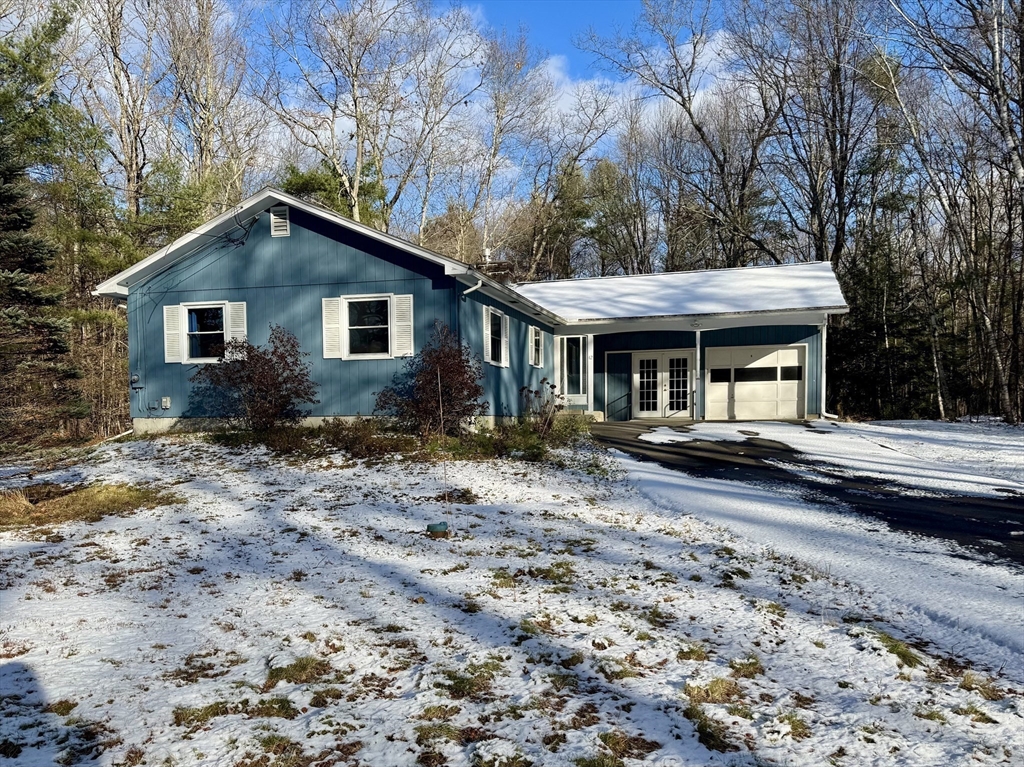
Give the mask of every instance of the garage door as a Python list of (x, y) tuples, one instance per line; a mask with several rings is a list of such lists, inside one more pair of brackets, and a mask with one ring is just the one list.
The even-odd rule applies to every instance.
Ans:
[(733, 347), (709, 348), (705, 350), (706, 368), (705, 390), (706, 394), (705, 418), (709, 420), (750, 420), (799, 419), (805, 417), (805, 346), (793, 347)]

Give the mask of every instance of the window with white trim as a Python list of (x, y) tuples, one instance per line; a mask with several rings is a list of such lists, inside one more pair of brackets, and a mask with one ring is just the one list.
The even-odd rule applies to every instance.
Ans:
[(219, 362), (223, 356), (226, 343), (231, 340), (245, 340), (247, 336), (246, 302), (193, 302), (177, 305), (163, 306), (165, 363), (191, 364)]
[(484, 361), (497, 366), (507, 367), (509, 363), (509, 316), (499, 310), (485, 306), (483, 310)]
[(543, 367), (543, 332), (539, 327), (531, 326), (529, 336), (529, 362), (532, 367)]
[(206, 362), (218, 360), (223, 354), (224, 345), (227, 341), (225, 314), (225, 308), (222, 304), (199, 306), (185, 306), (186, 328), (186, 362)]
[(388, 359), (413, 355), (413, 295), (375, 294), (322, 299), (324, 357), (348, 359)]
[(559, 338), (559, 387), (562, 394), (568, 397), (580, 397), (585, 401), (587, 393), (588, 365), (587, 336), (564, 336)]

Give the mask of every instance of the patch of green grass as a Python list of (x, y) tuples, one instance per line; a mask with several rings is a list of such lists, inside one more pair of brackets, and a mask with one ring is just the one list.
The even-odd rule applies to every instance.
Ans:
[(78, 706), (77, 702), (66, 699), (62, 699), (54, 703), (47, 705), (43, 710), (47, 713), (52, 713), (62, 717), (66, 717), (70, 714), (72, 710)]
[(608, 681), (615, 681), (627, 678), (638, 677), (639, 673), (636, 670), (626, 663), (617, 659), (605, 658), (598, 663), (597, 670)]
[(698, 661), (702, 662), (708, 659), (708, 653), (704, 646), (698, 643), (692, 643), (685, 646), (678, 651), (676, 656), (679, 661)]
[(310, 699), (310, 706), (318, 708), (322, 708), (328, 706), (330, 701), (339, 700), (345, 696), (345, 692), (338, 688), (332, 687), (316, 691)]
[(259, 699), (256, 704), (246, 709), (245, 713), (252, 718), (282, 718), (291, 720), (297, 717), (299, 712), (287, 697), (275, 697), (267, 700)]
[(731, 742), (728, 738), (728, 728), (722, 723), (715, 720), (707, 715), (700, 704), (691, 702), (684, 710), (683, 714), (694, 726), (697, 732), (699, 742), (710, 750), (725, 753), (739, 750), (739, 746)]
[(573, 564), (565, 560), (560, 560), (552, 563), (549, 567), (541, 568), (530, 568), (528, 572), (533, 577), (539, 578), (553, 583), (569, 585), (575, 583), (577, 579)]
[(480, 664), (471, 663), (466, 665), (464, 671), (447, 670), (442, 673), (448, 681), (435, 683), (435, 687), (445, 690), (452, 699), (465, 699), (477, 701), (485, 699), (491, 691), (495, 675), (503, 668), (501, 661), (493, 657)]
[(267, 692), (275, 687), (279, 682), (283, 681), (295, 684), (308, 684), (330, 674), (333, 670), (331, 665), (327, 661), (310, 656), (304, 656), (297, 659), (287, 666), (270, 668), (267, 679), (263, 686), (262, 691)]
[(914, 716), (918, 718), (938, 722), (945, 725), (947, 722), (946, 718), (940, 710), (933, 708), (919, 707), (914, 711)]
[(173, 711), (173, 722), (175, 726), (186, 726), (192, 728), (201, 727), (215, 717), (224, 716), (237, 711), (225, 701), (219, 701), (200, 707), (176, 707)]
[(742, 691), (740, 687), (733, 679), (721, 678), (716, 678), (704, 685), (696, 685), (686, 684), (684, 692), (692, 703), (711, 703), (718, 704), (735, 702), (742, 697)]
[(875, 634), (877, 639), (887, 651), (895, 656), (901, 664), (910, 668), (915, 668), (921, 665), (923, 662), (922, 658), (915, 653), (903, 642), (880, 630), (875, 630)]
[(577, 767), (625, 767), (624, 762), (618, 757), (611, 754), (599, 754), (591, 757), (582, 757), (574, 759), (573, 764)]
[(782, 714), (778, 716), (779, 721), (783, 722), (789, 725), (790, 729), (790, 734), (793, 739), (799, 741), (808, 738), (811, 734), (811, 730), (807, 722), (803, 719), (795, 712), (791, 711)]
[(515, 588), (518, 584), (516, 578), (505, 568), (492, 570), (491, 577), (494, 587), (499, 588)]
[[(475, 752), (471, 763), (473, 767), (533, 767), (534, 763), (520, 753), (516, 753), (512, 755), (502, 755), (487, 757), (477, 752)], [(446, 760), (443, 764), (447, 764)]]
[(748, 658), (731, 660), (729, 664), (733, 676), (737, 678), (753, 678), (763, 674), (765, 670), (759, 658), (755, 655), (751, 655)]
[(640, 615), (651, 625), (656, 628), (663, 628), (675, 621), (675, 616), (661, 608), (660, 604), (655, 604), (648, 610)]
[(460, 736), (460, 732), (458, 728), (448, 722), (432, 722), (428, 724), (418, 725), (413, 728), (416, 733), (416, 744), (422, 747), (433, 743), (439, 740), (446, 741), (457, 742)]
[(419, 716), (420, 719), (427, 720), (448, 719), (460, 713), (461, 709), (459, 706), (452, 706), (435, 704), (425, 707)]
[(661, 748), (661, 743), (638, 736), (630, 736), (619, 730), (600, 734), (598, 737), (616, 758), (644, 759), (649, 754)]
[(149, 509), (184, 502), (180, 496), (151, 486), (141, 487), (123, 484), (105, 484), (99, 483), (77, 489), (33, 503), (28, 499), (32, 496), (24, 491), (0, 491), (0, 529), (9, 528), (52, 525), (75, 521), (91, 523), (96, 522), (107, 516), (123, 516), (141, 508)]
[(742, 704), (731, 704), (726, 707), (726, 711), (729, 715), (751, 720), (753, 719), (753, 714), (752, 710), (749, 706)]
[(574, 691), (578, 688), (579, 680), (575, 674), (567, 673), (555, 673), (548, 676), (550, 682), (552, 687), (555, 691), (560, 692), (567, 690)]
[(985, 700), (994, 701), (1002, 700), (1005, 696), (1002, 690), (996, 687), (994, 680), (990, 677), (980, 675), (973, 672), (967, 671), (963, 676), (959, 686), (962, 689), (979, 693)]
[(995, 724), (999, 722), (989, 715), (973, 703), (969, 704), (952, 709), (952, 713), (963, 716), (969, 716), (973, 722), (985, 724)]

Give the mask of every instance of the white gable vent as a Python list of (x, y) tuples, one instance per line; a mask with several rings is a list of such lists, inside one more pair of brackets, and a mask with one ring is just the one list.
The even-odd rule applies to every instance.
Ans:
[(290, 236), (289, 209), (287, 206), (278, 206), (270, 208), (270, 228), (272, 237), (283, 237)]

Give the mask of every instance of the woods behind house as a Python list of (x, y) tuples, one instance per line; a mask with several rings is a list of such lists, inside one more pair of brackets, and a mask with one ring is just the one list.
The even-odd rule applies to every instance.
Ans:
[(129, 423), (125, 310), (90, 294), (95, 285), (268, 184), (465, 262), (502, 261), (511, 281), (829, 260), (835, 268), (852, 311), (830, 327), (829, 408), (843, 415), (874, 418), (941, 417), (991, 413), (1019, 423), (1024, 400), (1024, 7), (1019, 0), (908, 1), (808, 0), (646, 1), (633, 26), (609, 37), (591, 31), (574, 42), (601, 66), (601, 77), (573, 82), (555, 59), (531, 47), (527, 31), (488, 29), (466, 8), (408, 0), (322, 0), (269, 4), (213, 0), (100, 0), (73, 4), (0, 1), (0, 442), (109, 436)]

